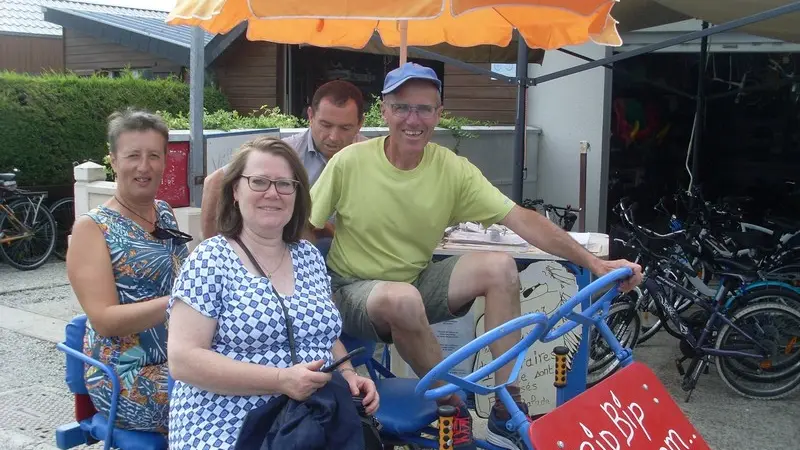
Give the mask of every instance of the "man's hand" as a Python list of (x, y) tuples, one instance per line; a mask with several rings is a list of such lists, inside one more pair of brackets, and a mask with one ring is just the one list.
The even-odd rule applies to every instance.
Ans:
[(641, 265), (622, 259), (607, 261), (596, 258), (590, 269), (593, 274), (599, 277), (619, 268), (630, 267), (633, 271), (633, 275), (624, 281), (620, 286), (619, 290), (624, 293), (630, 291), (641, 283), (643, 278)]

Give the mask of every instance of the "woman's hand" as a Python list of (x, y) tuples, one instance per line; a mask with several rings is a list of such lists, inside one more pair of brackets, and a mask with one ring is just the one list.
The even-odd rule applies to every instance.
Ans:
[(363, 397), (362, 404), (364, 405), (366, 413), (371, 415), (375, 413), (379, 406), (379, 396), (375, 384), (371, 379), (360, 376), (353, 369), (350, 368), (343, 370), (342, 375), (349, 384), (352, 395), (362, 395)]
[(325, 360), (318, 360), (310, 363), (298, 364), (280, 371), (278, 375), (281, 387), (280, 391), (297, 401), (304, 401), (315, 392), (326, 384), (333, 376), (329, 373), (324, 373), (319, 371), (323, 366)]

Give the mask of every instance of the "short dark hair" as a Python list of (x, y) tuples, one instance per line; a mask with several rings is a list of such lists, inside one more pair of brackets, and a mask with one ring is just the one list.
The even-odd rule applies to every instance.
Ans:
[(243, 219), (241, 213), (235, 204), (233, 195), (234, 187), (241, 178), (250, 154), (257, 151), (267, 153), (284, 158), (288, 163), (293, 173), (293, 177), (300, 184), (297, 188), (293, 215), (283, 230), (283, 240), (288, 243), (298, 242), (309, 227), (309, 219), (311, 208), (310, 185), (307, 173), (296, 151), (285, 142), (275, 137), (261, 136), (244, 143), (234, 155), (232, 160), (225, 172), (222, 184), (222, 194), (216, 220), (219, 232), (223, 236), (231, 238), (240, 236), (243, 226)]
[(324, 84), (317, 89), (312, 99), (312, 109), (316, 112), (322, 99), (327, 99), (337, 106), (342, 107), (351, 99), (356, 103), (359, 120), (364, 116), (365, 110), (363, 95), (360, 89), (352, 83), (342, 80), (334, 80)]
[(111, 153), (115, 155), (117, 148), (117, 140), (122, 133), (133, 131), (147, 131), (152, 130), (157, 132), (164, 137), (165, 143), (164, 151), (166, 152), (169, 139), (169, 128), (163, 119), (158, 115), (146, 110), (129, 107), (123, 110), (115, 112), (110, 115), (108, 119), (108, 124), (107, 137)]

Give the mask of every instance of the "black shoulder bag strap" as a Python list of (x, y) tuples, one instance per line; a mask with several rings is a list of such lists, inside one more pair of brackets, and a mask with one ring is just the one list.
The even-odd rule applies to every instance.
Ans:
[[(288, 313), (288, 310), (281, 295), (278, 293), (270, 278), (270, 284), (273, 293), (279, 300), (283, 313), (286, 325), (288, 340), (292, 362), (292, 365), (297, 364), (300, 362), (297, 358), (293, 330), (293, 323), (292, 319)], [(234, 239), (247, 255), (254, 266), (257, 269), (261, 276), (269, 279), (249, 249), (242, 242), (239, 237), (235, 237)]]
[[(380, 433), (381, 425), (374, 416), (367, 415), (361, 402), (361, 397), (354, 397), (355, 405), (362, 424), (362, 431), (364, 436), (365, 446), (366, 450), (380, 450), (384, 448)], [(278, 299), (282, 308), (286, 324), (288, 339), (292, 361), (293, 365), (299, 363), (296, 355), (292, 321), (281, 295), (279, 294), (270, 280), (270, 284), (273, 293)], [(259, 264), (248, 248), (236, 236), (234, 239), (247, 255), (251, 261), (253, 265), (263, 277), (268, 278)]]

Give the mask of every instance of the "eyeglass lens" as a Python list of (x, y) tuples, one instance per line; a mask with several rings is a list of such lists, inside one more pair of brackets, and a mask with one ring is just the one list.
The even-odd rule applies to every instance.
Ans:
[(298, 184), (295, 180), (285, 179), (272, 180), (266, 177), (254, 176), (247, 176), (248, 184), (251, 190), (258, 192), (266, 192), (274, 183), (277, 193), (287, 195), (294, 193)]
[(398, 117), (405, 118), (409, 116), (412, 111), (416, 112), (419, 117), (424, 119), (428, 119), (433, 117), (437, 108), (432, 105), (418, 104), (420, 105), (414, 105), (399, 103), (395, 103), (390, 106), (393, 114)]

